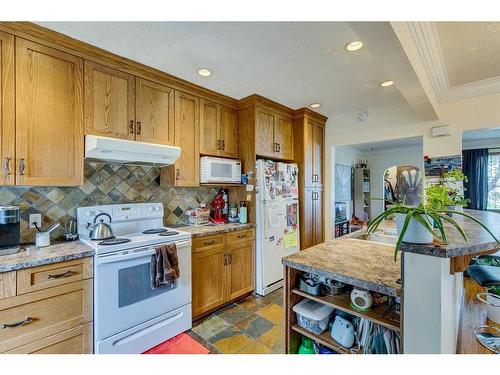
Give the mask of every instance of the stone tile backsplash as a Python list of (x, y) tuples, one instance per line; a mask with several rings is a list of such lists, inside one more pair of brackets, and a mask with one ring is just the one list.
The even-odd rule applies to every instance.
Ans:
[[(201, 203), (209, 204), (215, 196), (217, 188), (193, 188), (159, 187), (159, 169), (154, 167), (97, 163), (93, 162), (85, 162), (84, 172), (85, 182), (83, 186), (75, 187), (52, 187), (4, 186), (0, 187), (0, 205), (16, 205), (20, 206), (21, 222), (21, 242), (26, 243), (33, 242), (36, 230), (28, 228), (29, 214), (42, 213), (42, 228), (46, 229), (55, 222), (63, 223), (69, 220), (76, 220), (76, 207), (108, 204), (150, 202), (160, 202), (164, 204), (164, 220), (166, 225), (180, 224), (187, 220), (184, 212), (197, 206)], [(57, 230), (53, 237), (62, 237), (62, 230)]]

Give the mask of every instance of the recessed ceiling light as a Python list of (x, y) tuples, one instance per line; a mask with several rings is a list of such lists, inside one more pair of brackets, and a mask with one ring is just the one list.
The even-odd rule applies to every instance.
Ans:
[(379, 84), (382, 87), (389, 87), (394, 85), (394, 81), (390, 80), (386, 80), (388, 81), (384, 81)]
[(353, 52), (359, 50), (363, 47), (363, 42), (359, 41), (353, 41), (346, 44), (345, 49), (350, 52)]
[(199, 69), (198, 72), (199, 75), (204, 77), (208, 77), (211, 76), (212, 72), (208, 69), (202, 68), (204, 69)]
[(319, 103), (313, 103), (309, 105), (311, 106), (310, 107), (315, 109), (320, 107), (322, 105)]

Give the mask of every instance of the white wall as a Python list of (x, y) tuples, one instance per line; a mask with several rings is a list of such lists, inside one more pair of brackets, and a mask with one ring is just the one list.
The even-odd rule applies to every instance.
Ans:
[(379, 199), (384, 199), (384, 174), (387, 168), (394, 166), (409, 165), (418, 167), (423, 172), (423, 146), (416, 146), (401, 148), (395, 148), (365, 153), (362, 154), (362, 159), (368, 161), (368, 168), (370, 169), (371, 191), (370, 214), (372, 219), (384, 211), (384, 202)]

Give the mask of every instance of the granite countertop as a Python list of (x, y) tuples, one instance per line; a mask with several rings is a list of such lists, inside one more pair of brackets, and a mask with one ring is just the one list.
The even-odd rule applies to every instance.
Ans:
[(188, 225), (175, 227), (177, 229), (191, 233), (192, 237), (201, 237), (219, 233), (223, 233), (253, 228), (256, 226), (252, 223), (243, 224), (237, 223), (227, 223), (229, 224), (215, 225), (189, 226)]
[(82, 242), (78, 240), (77, 241), (60, 243), (41, 248), (36, 248), (34, 245), (23, 248), (19, 253), (0, 256), (0, 273), (27, 268), (76, 259), (93, 256), (95, 251)]
[[(465, 255), (472, 255), (491, 250), (500, 250), (500, 243), (497, 243), (484, 229), (474, 222), (459, 215), (453, 215), (453, 219), (461, 225), (468, 237), (468, 242), (466, 243), (457, 230), (451, 225), (447, 223), (445, 225), (447, 229), (448, 244), (438, 244), (435, 240), (435, 244), (427, 245), (402, 243), (400, 250), (406, 252), (445, 258), (455, 257)], [(464, 210), (464, 212), (476, 218), (482, 222), (495, 234), (497, 238), (500, 238), (500, 213), (488, 211), (468, 210)]]
[(348, 236), (322, 243), (292, 255), (283, 258), (282, 263), (286, 266), (303, 271), (320, 275), (361, 288), (393, 296), (398, 296), (402, 295), (400, 256), (395, 263), (393, 254), (394, 246), (353, 239)]

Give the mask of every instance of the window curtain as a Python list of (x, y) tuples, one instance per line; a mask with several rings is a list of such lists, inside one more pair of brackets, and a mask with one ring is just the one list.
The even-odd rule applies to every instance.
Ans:
[(473, 149), (471, 150), (463, 150), (463, 172), (468, 178), (468, 182), (463, 184), (466, 189), (465, 194), (465, 198), (471, 200), (467, 208), (479, 210), (487, 210), (488, 192), (488, 149)]

